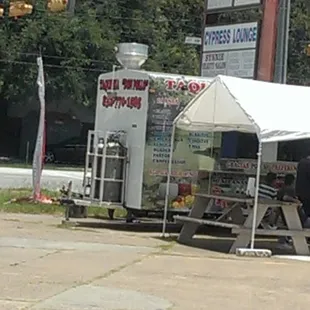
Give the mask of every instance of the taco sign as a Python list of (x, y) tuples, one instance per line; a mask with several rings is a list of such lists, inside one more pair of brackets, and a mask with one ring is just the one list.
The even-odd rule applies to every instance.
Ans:
[(187, 91), (192, 94), (197, 94), (202, 90), (206, 88), (209, 84), (207, 81), (203, 81), (189, 80), (178, 79), (180, 80), (174, 79), (166, 79), (164, 83), (165, 83), (166, 89), (168, 91)]

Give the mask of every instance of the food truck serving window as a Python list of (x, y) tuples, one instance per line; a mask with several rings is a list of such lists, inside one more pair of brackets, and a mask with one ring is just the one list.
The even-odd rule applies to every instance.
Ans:
[[(223, 143), (222, 148), (226, 146), (229, 150), (228, 154), (222, 157), (230, 158), (249, 159), (257, 159), (258, 144), (258, 140), (256, 134), (234, 132), (232, 137), (232, 133), (226, 134), (223, 135)], [(310, 149), (310, 139), (304, 139), (295, 141), (279, 142), (278, 147), (277, 161), (287, 161), (298, 162), (302, 158), (307, 155), (305, 151)], [(226, 135), (230, 143), (224, 142)]]
[(310, 139), (303, 139), (301, 140), (290, 141), (284, 142), (279, 142), (278, 145), (278, 160), (281, 161), (291, 161), (298, 162), (302, 157), (306, 156), (305, 151), (309, 149), (310, 147)]
[(236, 132), (227, 132), (222, 134), (222, 144), (221, 157), (224, 158), (255, 159), (257, 156), (258, 144), (258, 140), (256, 134), (252, 134)]
[(256, 134), (242, 133), (238, 133), (237, 155), (237, 158), (242, 158), (253, 159), (257, 158), (258, 146), (258, 140)]

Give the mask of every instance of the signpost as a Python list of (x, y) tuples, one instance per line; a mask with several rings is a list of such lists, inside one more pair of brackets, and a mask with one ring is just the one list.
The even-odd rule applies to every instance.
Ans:
[(40, 114), (38, 130), (36, 144), (33, 159), (33, 171), (32, 175), (33, 179), (33, 200), (36, 201), (40, 200), (41, 196), (41, 178), (45, 148), (45, 85), (44, 78), (43, 61), (41, 56), (37, 58), (38, 70), (38, 76), (37, 80), (38, 88), (38, 94), (40, 102)]
[(203, 42), (201, 75), (204, 77), (214, 77), (218, 75), (227, 75), (245, 78), (254, 78), (255, 76), (257, 44), (258, 40), (258, 22), (252, 22), (250, 23), (234, 24), (230, 25), (220, 26), (205, 27)]

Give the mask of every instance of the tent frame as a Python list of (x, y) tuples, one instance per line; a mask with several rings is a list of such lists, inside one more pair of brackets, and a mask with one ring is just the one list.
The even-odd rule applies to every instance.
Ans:
[[(170, 146), (169, 161), (167, 175), (166, 191), (165, 195), (164, 214), (163, 218), (162, 235), (164, 238), (166, 235), (166, 230), (167, 218), (169, 203), (169, 197), (170, 185), (172, 169), (172, 163), (174, 144), (175, 137), (176, 125), (178, 121), (181, 117), (196, 101), (209, 88), (214, 84), (216, 80), (213, 80), (205, 90), (205, 91), (201, 92), (194, 98), (192, 100), (185, 108), (175, 119), (173, 122), (171, 135)], [(255, 189), (253, 217), (252, 225), (251, 230), (251, 235), (250, 248), (254, 250), (255, 242), (255, 237), (257, 216), (258, 202), (258, 195), (260, 179), (262, 159), (262, 142), (256, 126), (253, 124), (259, 143), (258, 147), (257, 160), (256, 183)], [(215, 112), (216, 104), (214, 99), (214, 116)], [(211, 132), (217, 132), (216, 127)], [(217, 89), (215, 90), (215, 96), (216, 98)], [(216, 83), (216, 89), (217, 85)]]
[[(258, 199), (258, 195), (260, 179), (262, 159), (262, 142), (259, 142), (257, 157), (257, 162), (256, 181), (254, 201), (254, 211), (252, 224), (251, 231), (251, 235), (250, 248), (254, 250), (255, 243), (256, 221), (257, 221)], [(177, 125), (173, 124), (172, 133), (170, 144), (169, 164), (168, 169), (167, 176), (166, 191), (165, 196), (164, 213), (162, 231), (162, 235), (165, 239), (166, 235), (166, 230), (167, 218), (169, 203), (169, 193), (171, 177), (172, 169), (172, 159), (173, 155), (174, 139), (176, 126)]]

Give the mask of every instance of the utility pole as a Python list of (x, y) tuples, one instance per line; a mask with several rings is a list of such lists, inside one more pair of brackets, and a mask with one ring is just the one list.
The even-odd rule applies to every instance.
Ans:
[(291, 4), (291, 0), (280, 0), (279, 5), (279, 11), (277, 33), (277, 43), (275, 63), (274, 82), (286, 84), (287, 80), (287, 70), (288, 60), (289, 40), (290, 22)]
[(289, 42), (290, 24), (291, 4), (291, 0), (287, 0), (286, 7), (286, 23), (285, 27), (286, 31), (285, 35), (286, 39), (285, 45), (284, 56), (283, 78), (283, 83), (286, 84), (287, 82), (287, 74), (288, 62), (289, 46)]
[(76, 0), (69, 0), (68, 3), (68, 12), (73, 15), (74, 15), (76, 3)]
[(10, 4), (8, 0), (3, 0), (3, 16), (7, 21), (8, 15), (9, 17), (9, 8)]

